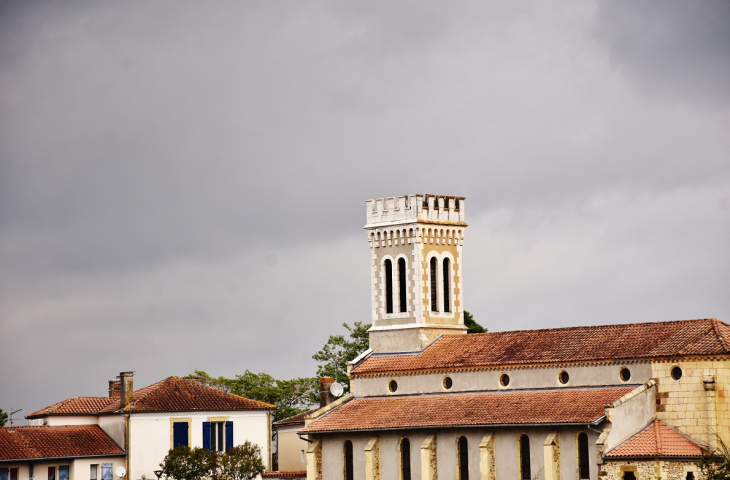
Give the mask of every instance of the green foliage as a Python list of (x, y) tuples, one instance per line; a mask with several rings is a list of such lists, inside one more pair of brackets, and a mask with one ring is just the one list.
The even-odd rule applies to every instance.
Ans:
[(260, 446), (251, 443), (247, 441), (243, 444), (229, 449), (225, 454), (220, 457), (220, 474), (219, 478), (226, 480), (250, 480), (261, 474), (265, 471), (265, 466), (262, 459)]
[(718, 434), (717, 439), (718, 448), (714, 452), (706, 448), (702, 449), (702, 456), (698, 464), (703, 477), (707, 480), (730, 480), (730, 451)]
[(342, 335), (331, 335), (321, 350), (311, 357), (320, 363), (317, 372), (317, 377), (333, 377), (338, 382), (342, 383), (349, 391), (349, 380), (347, 376), (347, 367), (346, 362), (353, 360), (363, 352), (369, 348), (369, 341), (368, 330), (372, 324), (364, 324), (361, 322), (354, 322), (354, 326), (350, 327), (346, 322), (341, 325), (349, 331), (349, 339)]
[(169, 451), (160, 466), (166, 478), (178, 480), (199, 480), (209, 478), (214, 478), (217, 471), (217, 454), (209, 450), (203, 449), (199, 447), (191, 448), (187, 446), (180, 446)]
[(197, 447), (180, 446), (170, 451), (160, 464), (164, 476), (169, 479), (182, 480), (250, 480), (262, 474), (265, 470), (260, 447), (247, 440), (244, 444), (230, 448), (226, 453), (219, 453)]
[(479, 333), (484, 333), (489, 331), (483, 327), (478, 323), (474, 319), (471, 313), (465, 310), (464, 313), (464, 324), (468, 329), (466, 334)]
[(216, 378), (210, 376), (204, 371), (196, 370), (193, 377), (198, 377), (202, 383), (215, 388), (251, 399), (276, 405), (277, 409), (274, 413), (274, 421), (280, 420), (307, 411), (312, 403), (311, 399), (317, 392), (317, 384), (314, 378), (297, 378), (289, 380), (278, 380), (265, 373), (255, 373), (247, 370), (241, 375), (237, 375), (233, 378), (220, 377)]
[(8, 413), (0, 409), (0, 427), (4, 426), (7, 423), (8, 419)]

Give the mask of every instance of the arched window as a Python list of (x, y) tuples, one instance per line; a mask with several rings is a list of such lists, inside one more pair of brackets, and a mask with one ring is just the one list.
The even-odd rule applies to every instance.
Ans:
[(588, 438), (585, 433), (581, 432), (578, 436), (578, 453), (579, 475), (580, 480), (590, 479), (589, 458), (588, 442)]
[(437, 261), (435, 257), (432, 257), (430, 263), (430, 284), (431, 296), (431, 311), (437, 312), (438, 310), (437, 280)]
[(407, 295), (406, 286), (407, 277), (406, 268), (406, 262), (404, 258), (400, 258), (398, 261), (399, 277), (399, 292), (400, 308), (400, 312), (407, 312), (407, 300), (406, 293)]
[(447, 257), (443, 261), (443, 282), (444, 312), (451, 312), (450, 303), (450, 294), (449, 296), (450, 288), (450, 261)]
[(410, 444), (409, 439), (403, 438), (400, 445), (401, 451), (400, 450), (401, 466), (401, 480), (411, 480), (411, 471), (410, 448)]
[(521, 474), (520, 478), (523, 480), (531, 480), (530, 457), (530, 447), (529, 438), (526, 434), (522, 434), (519, 439), (520, 453), (520, 466)]
[(386, 286), (385, 290), (386, 300), (386, 313), (393, 313), (393, 275), (392, 262), (390, 259), (386, 259), (384, 264), (385, 268), (385, 280)]
[(462, 436), (458, 440), (458, 444), (457, 448), (458, 452), (458, 457), (459, 465), (458, 463), (459, 480), (469, 480), (468, 450), (468, 442), (466, 437)]
[(347, 440), (344, 444), (344, 468), (345, 480), (354, 480), (353, 452), (353, 446), (351, 441)]

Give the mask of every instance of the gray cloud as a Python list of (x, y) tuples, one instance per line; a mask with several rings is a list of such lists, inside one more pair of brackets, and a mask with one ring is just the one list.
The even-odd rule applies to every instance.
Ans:
[(364, 198), (417, 192), (467, 195), (466, 304), (488, 327), (566, 325), (713, 315), (730, 321), (726, 296), (730, 138), (728, 124), (727, 58), (726, 4), (706, 2), (690, 11), (681, 3), (536, 2), (532, 4), (468, 2), (329, 2), (280, 5), (264, 2), (101, 3), (24, 1), (0, 3), (0, 322), (0, 380), (0, 408), (21, 405), (26, 412), (75, 394), (104, 394), (104, 380), (123, 369), (136, 367), (141, 385), (198, 368), (229, 376), (249, 368), (283, 377), (313, 374), (311, 355), (343, 321), (370, 320), (367, 248), (362, 234)]

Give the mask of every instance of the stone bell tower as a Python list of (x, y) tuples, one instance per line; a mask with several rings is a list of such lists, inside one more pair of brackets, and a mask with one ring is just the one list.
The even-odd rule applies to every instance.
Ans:
[(465, 197), (415, 194), (367, 200), (367, 222), (366, 226), (371, 254), (372, 327), (369, 331), (370, 346), (374, 352), (397, 352), (420, 351), (440, 334), (464, 334), (462, 287), (462, 247), (465, 229)]

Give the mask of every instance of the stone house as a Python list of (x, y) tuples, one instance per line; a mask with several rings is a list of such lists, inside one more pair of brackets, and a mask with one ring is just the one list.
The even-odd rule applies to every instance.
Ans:
[(531, 479), (560, 480), (607, 479), (649, 479), (692, 480), (699, 477), (697, 463), (703, 445), (713, 449), (717, 437), (730, 441), (730, 401), (726, 396), (730, 370), (730, 325), (713, 319), (464, 334), (462, 286), (462, 248), (466, 226), (464, 197), (414, 195), (367, 200), (367, 232), (371, 253), (372, 321), (370, 348), (348, 366), (352, 392), (308, 416), (300, 433), (308, 438), (307, 468), (308, 480), (423, 479)]

